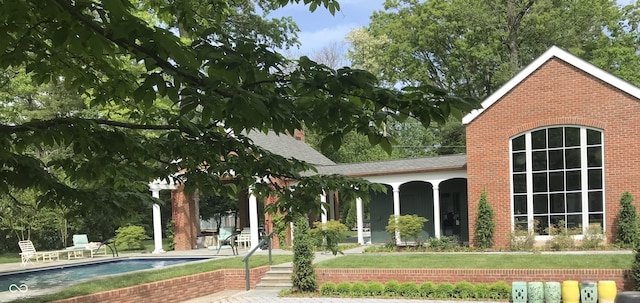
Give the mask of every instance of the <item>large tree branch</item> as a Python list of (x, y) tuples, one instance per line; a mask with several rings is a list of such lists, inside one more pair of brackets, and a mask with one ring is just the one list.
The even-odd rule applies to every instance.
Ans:
[[(78, 118), (56, 118), (51, 120), (33, 121), (28, 122), (18, 125), (10, 125), (0, 124), (0, 134), (10, 134), (27, 132), (37, 130), (43, 130), (50, 129), (57, 126), (64, 126), (62, 125), (70, 126), (77, 124)], [(179, 127), (171, 125), (158, 125), (140, 124), (100, 119), (81, 119), (84, 121), (96, 123), (96, 124), (136, 130), (179, 130)]]

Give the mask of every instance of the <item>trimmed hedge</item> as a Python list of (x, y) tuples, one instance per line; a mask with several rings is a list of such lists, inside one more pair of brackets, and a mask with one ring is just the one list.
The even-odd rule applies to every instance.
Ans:
[(416, 298), (445, 299), (478, 299), (507, 300), (511, 300), (511, 287), (506, 283), (501, 281), (491, 284), (482, 283), (474, 284), (464, 281), (455, 284), (447, 283), (442, 283), (437, 285), (431, 282), (426, 282), (419, 285), (413, 282), (408, 282), (400, 283), (396, 280), (391, 280), (384, 284), (372, 281), (367, 284), (360, 282), (342, 282), (337, 285), (331, 282), (324, 283), (320, 288), (320, 295), (325, 296), (356, 297), (376, 297), (380, 296), (391, 297)]

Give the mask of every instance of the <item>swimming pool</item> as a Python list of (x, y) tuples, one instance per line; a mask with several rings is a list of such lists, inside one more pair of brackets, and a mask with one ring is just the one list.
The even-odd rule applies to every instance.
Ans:
[[(211, 258), (163, 258), (155, 257), (153, 258), (130, 258), (88, 263), (74, 264), (29, 270), (19, 272), (7, 273), (0, 273), (0, 302), (4, 302), (8, 298), (16, 299), (18, 294), (31, 296), (54, 292), (70, 285), (96, 278), (112, 275), (164, 267), (189, 262), (207, 260)], [(22, 287), (23, 292), (15, 291), (17, 287), (13, 287), (14, 292), (12, 294), (9, 289), (13, 283), (18, 286), (25, 285), (29, 290), (23, 291), (27, 288)]]

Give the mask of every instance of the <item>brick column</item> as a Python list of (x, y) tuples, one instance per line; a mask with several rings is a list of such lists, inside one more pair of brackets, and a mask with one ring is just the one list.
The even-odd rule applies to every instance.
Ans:
[(175, 224), (174, 226), (175, 238), (175, 250), (178, 251), (190, 250), (196, 248), (197, 234), (197, 229), (196, 225), (198, 221), (196, 217), (196, 204), (193, 198), (193, 194), (186, 194), (183, 190), (185, 186), (181, 185), (176, 190), (172, 190), (171, 198), (172, 204), (172, 218)]

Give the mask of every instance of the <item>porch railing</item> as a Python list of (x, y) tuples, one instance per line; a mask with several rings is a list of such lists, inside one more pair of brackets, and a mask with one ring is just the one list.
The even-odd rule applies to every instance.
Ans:
[(272, 231), (271, 233), (267, 235), (244, 257), (242, 261), (245, 263), (245, 278), (246, 282), (245, 286), (245, 290), (250, 290), (250, 278), (249, 259), (256, 251), (266, 243), (268, 247), (269, 265), (272, 265), (272, 256), (271, 239), (275, 232), (276, 231)]

